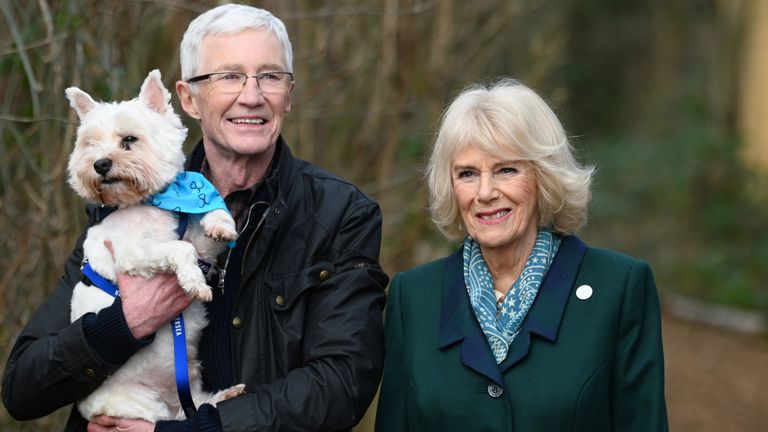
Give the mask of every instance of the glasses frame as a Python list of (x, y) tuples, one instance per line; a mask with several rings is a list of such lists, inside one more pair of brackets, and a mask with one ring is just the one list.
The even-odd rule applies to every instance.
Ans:
[(294, 75), (292, 72), (282, 71), (274, 71), (264, 72), (254, 75), (250, 75), (244, 72), (226, 71), (221, 72), (214, 72), (201, 75), (190, 78), (186, 82), (190, 84), (208, 80), (217, 75), (225, 75), (230, 74), (244, 76), (246, 77), (242, 84), (240, 91), (246, 87), (249, 78), (253, 78), (257, 81), (257, 86), (262, 92), (264, 91), (259, 80), (268, 75), (275, 75), (290, 76), (290, 82), (294, 82)]

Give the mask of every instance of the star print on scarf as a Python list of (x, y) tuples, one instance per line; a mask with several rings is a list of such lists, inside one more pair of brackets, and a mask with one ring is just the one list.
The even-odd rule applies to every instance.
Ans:
[(562, 239), (548, 231), (540, 230), (532, 250), (521, 274), (510, 289), (499, 310), (494, 293), (494, 285), (491, 275), (483, 258), (479, 245), (470, 237), (465, 238), (463, 253), (465, 282), (474, 313), (487, 339), (497, 363), (501, 363), (505, 360), (510, 345), (517, 335), (522, 324), (536, 297), (539, 288), (556, 254)]

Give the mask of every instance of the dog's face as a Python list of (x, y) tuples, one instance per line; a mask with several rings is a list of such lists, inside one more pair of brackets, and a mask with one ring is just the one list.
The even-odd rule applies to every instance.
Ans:
[(94, 203), (124, 207), (138, 204), (166, 187), (183, 168), (184, 156), (182, 146), (187, 132), (170, 104), (170, 94), (161, 82), (159, 70), (152, 70), (144, 81), (138, 98), (118, 103), (97, 103), (86, 93), (75, 87), (67, 88), (66, 94), (80, 121), (75, 146), (68, 163), (69, 183), (76, 192), (84, 198)]

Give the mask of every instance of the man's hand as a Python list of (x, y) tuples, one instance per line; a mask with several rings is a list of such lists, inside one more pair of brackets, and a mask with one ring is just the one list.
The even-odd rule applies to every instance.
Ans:
[(88, 424), (87, 431), (90, 432), (113, 432), (117, 431), (126, 432), (152, 432), (156, 429), (154, 424), (143, 420), (135, 419), (128, 419), (105, 416), (97, 416)]
[(185, 309), (191, 304), (192, 300), (180, 287), (175, 274), (157, 274), (150, 279), (118, 273), (116, 276), (121, 298), (124, 316), (133, 336), (138, 339), (146, 337), (154, 333), (162, 326), (167, 325)]
[[(128, 326), (133, 336), (138, 339), (144, 338), (156, 332), (160, 327), (169, 323), (191, 304), (192, 300), (180, 287), (175, 274), (156, 274), (151, 279), (147, 279), (122, 273), (116, 273), (116, 282), (119, 289), (123, 312)], [(112, 254), (112, 247), (111, 242), (105, 240), (105, 245)]]

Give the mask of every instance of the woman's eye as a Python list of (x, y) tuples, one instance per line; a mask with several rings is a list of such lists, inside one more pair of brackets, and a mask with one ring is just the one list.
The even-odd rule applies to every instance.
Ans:
[(464, 171), (459, 171), (457, 174), (457, 178), (460, 179), (470, 179), (475, 174), (471, 171), (467, 170), (462, 170)]
[(513, 176), (519, 173), (518, 169), (514, 167), (501, 167), (497, 172), (498, 175), (505, 176), (510, 177), (508, 176)]

